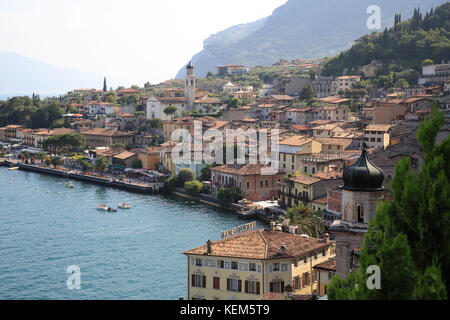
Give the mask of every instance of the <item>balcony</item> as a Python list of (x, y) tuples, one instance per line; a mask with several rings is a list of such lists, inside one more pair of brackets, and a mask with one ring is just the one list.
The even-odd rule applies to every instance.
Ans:
[(297, 195), (290, 193), (285, 193), (281, 192), (281, 196), (289, 197), (289, 198), (297, 200), (304, 202), (309, 202), (312, 200), (308, 197), (310, 196), (303, 196), (303, 194), (297, 194)]

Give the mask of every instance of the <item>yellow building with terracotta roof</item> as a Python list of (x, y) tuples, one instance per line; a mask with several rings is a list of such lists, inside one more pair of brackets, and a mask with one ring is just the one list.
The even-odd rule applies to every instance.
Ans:
[(288, 136), (279, 142), (279, 150), (280, 170), (286, 173), (292, 173), (297, 172), (300, 164), (300, 158), (296, 155), (300, 155), (316, 153), (320, 153), (322, 149), (322, 144), (318, 141), (312, 139), (305, 136), (299, 135), (293, 136)]
[[(326, 207), (326, 202), (321, 198), (326, 197), (328, 188), (332, 186), (340, 184), (342, 181), (342, 172), (325, 172), (312, 175), (300, 174), (290, 179), (281, 183), (281, 191), (279, 204), (283, 207), (287, 207), (288, 208), (296, 206), (302, 203), (305, 205), (314, 206), (313, 210), (318, 211)], [(314, 201), (318, 201), (315, 204)]]
[(188, 299), (195, 300), (255, 300), (270, 292), (277, 293), (284, 293), (287, 286), (292, 287), (294, 294), (314, 294), (317, 290), (317, 277), (313, 266), (329, 259), (332, 255), (328, 238), (319, 239), (271, 230), (249, 230), (214, 242), (208, 241), (207, 244), (184, 252), (188, 261)]

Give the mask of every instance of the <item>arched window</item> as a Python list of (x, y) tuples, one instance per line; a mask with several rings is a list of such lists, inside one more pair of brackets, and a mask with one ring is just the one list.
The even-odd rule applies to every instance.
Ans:
[(358, 205), (357, 212), (357, 221), (360, 222), (364, 222), (364, 216), (363, 207)]

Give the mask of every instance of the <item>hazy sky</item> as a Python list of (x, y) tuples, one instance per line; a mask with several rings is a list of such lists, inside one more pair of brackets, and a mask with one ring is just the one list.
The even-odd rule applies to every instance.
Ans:
[(253, 21), (271, 14), (273, 10), (288, 0), (114, 0), (0, 0), (0, 51), (10, 51), (55, 65), (67, 67), (77, 70), (111, 75), (132, 83), (140, 85), (148, 81), (154, 84), (174, 77), (177, 71), (196, 53), (202, 49), (204, 39), (213, 34), (233, 25)]

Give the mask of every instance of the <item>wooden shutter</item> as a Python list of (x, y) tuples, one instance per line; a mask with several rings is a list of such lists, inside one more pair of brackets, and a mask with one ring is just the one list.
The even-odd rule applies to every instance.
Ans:
[(238, 280), (238, 292), (242, 292), (242, 280)]
[(249, 290), (249, 283), (246, 279), (245, 281), (245, 293), (248, 293), (249, 292), (248, 288)]
[(230, 291), (231, 291), (231, 279), (227, 279), (227, 290)]
[(220, 277), (213, 277), (213, 289), (220, 289)]
[(270, 292), (273, 292), (273, 282), (271, 282), (270, 285)]
[(206, 276), (203, 276), (203, 280), (202, 283), (203, 281), (202, 285), (203, 283), (203, 288), (206, 288)]
[(192, 274), (191, 279), (191, 286), (193, 286), (194, 288), (195, 284), (195, 276), (196, 275)]
[(281, 289), (280, 287), (281, 291), (279, 292), (283, 293), (284, 291), (284, 281), (281, 281)]
[(259, 295), (260, 293), (260, 282), (256, 282), (256, 294)]

